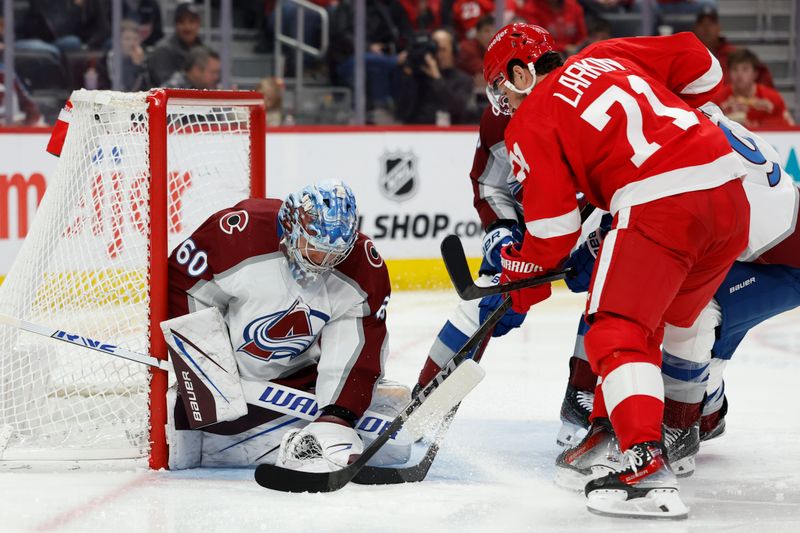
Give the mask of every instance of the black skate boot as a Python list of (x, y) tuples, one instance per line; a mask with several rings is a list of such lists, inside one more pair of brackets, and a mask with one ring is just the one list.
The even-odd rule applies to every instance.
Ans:
[(596, 419), (581, 442), (574, 447), (564, 450), (556, 460), (556, 473), (555, 482), (558, 486), (571, 490), (582, 491), (590, 480), (603, 476), (620, 468), (622, 455), (609, 420), (605, 419)]
[(671, 428), (667, 426), (663, 426), (664, 441), (667, 451), (668, 458), (671, 466), (677, 477), (687, 477), (692, 475), (695, 469), (695, 457), (699, 450), (700, 445), (699, 422), (688, 428)]
[(679, 496), (677, 479), (670, 467), (665, 448), (661, 442), (651, 441), (634, 445), (623, 454), (623, 464), (620, 470), (589, 482), (585, 488), (588, 510), (597, 514), (618, 517), (682, 519), (688, 517), (688, 509)]
[(714, 439), (723, 435), (725, 431), (725, 415), (727, 414), (728, 406), (727, 398), (723, 397), (723, 404), (719, 411), (711, 414), (702, 416), (700, 426), (700, 441), (703, 442)]
[(560, 418), (562, 422), (562, 426), (557, 436), (557, 444), (568, 447), (575, 446), (578, 442), (584, 431), (588, 429), (590, 424), (589, 419), (592, 411), (594, 398), (594, 391), (581, 390), (569, 384), (561, 407)]

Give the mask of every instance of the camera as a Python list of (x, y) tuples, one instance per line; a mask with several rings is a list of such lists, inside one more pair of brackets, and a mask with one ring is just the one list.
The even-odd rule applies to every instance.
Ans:
[(407, 51), (407, 58), (406, 62), (409, 67), (415, 74), (422, 73), (422, 67), (426, 65), (425, 55), (430, 54), (435, 57), (438, 50), (438, 45), (429, 34), (424, 33), (415, 35), (410, 42)]

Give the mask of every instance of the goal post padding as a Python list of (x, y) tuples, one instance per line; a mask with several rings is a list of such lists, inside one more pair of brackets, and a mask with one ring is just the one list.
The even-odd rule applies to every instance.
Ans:
[[(79, 90), (72, 93), (73, 114), (61, 157), (25, 242), (0, 289), (0, 313), (113, 342), (123, 347), (165, 358), (166, 351), (158, 323), (167, 317), (167, 255), (212, 213), (248, 197), (263, 197), (265, 156), (263, 99), (259, 93), (243, 91), (156, 90), (142, 93)], [(166, 467), (166, 373), (40, 337), (5, 326), (0, 329), (0, 461), (148, 458), (152, 468)]]

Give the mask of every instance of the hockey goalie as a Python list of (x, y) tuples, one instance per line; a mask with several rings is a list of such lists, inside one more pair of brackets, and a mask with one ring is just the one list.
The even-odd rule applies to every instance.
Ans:
[[(348, 186), (336, 180), (305, 187), (285, 199), (249, 199), (213, 215), (174, 251), (169, 260), (169, 320), (161, 323), (177, 379), (168, 392), (170, 469), (204, 466), (240, 466), (266, 463), (309, 472), (330, 472), (348, 465), (410, 399), (408, 388), (381, 381), (387, 350), (386, 308), (391, 294), (387, 268), (371, 240), (357, 230), (356, 200)], [(373, 464), (402, 463), (408, 459), (412, 443), (400, 433), (373, 458)]]

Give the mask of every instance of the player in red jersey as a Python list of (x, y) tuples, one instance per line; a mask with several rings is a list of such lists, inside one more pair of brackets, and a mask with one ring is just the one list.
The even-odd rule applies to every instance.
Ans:
[[(612, 227), (602, 246), (592, 277), (585, 315), (592, 326), (584, 342), (592, 368), (600, 377), (592, 419), (609, 418), (626, 456), (621, 470), (590, 482), (585, 488), (590, 511), (611, 515), (685, 518), (689, 510), (679, 498), (677, 481), (668, 464), (662, 440), (663, 396), (660, 346), (665, 323), (686, 328), (696, 319), (747, 242), (749, 206), (740, 179), (747, 173), (720, 130), (693, 109), (708, 101), (723, 79), (720, 65), (692, 34), (685, 33), (667, 37), (620, 39), (596, 43), (563, 64), (546, 29), (526, 24), (513, 24), (501, 29), (489, 45), (483, 64), (490, 97), (498, 108), (513, 115), (504, 135), (516, 178), (522, 184), (525, 231), (523, 243), (502, 250), (502, 281), (509, 281), (553, 271), (566, 258), (581, 232), (576, 192), (583, 192), (590, 203), (615, 215)], [(546, 286), (512, 292), (513, 309), (522, 313), (549, 296), (551, 288)]]

